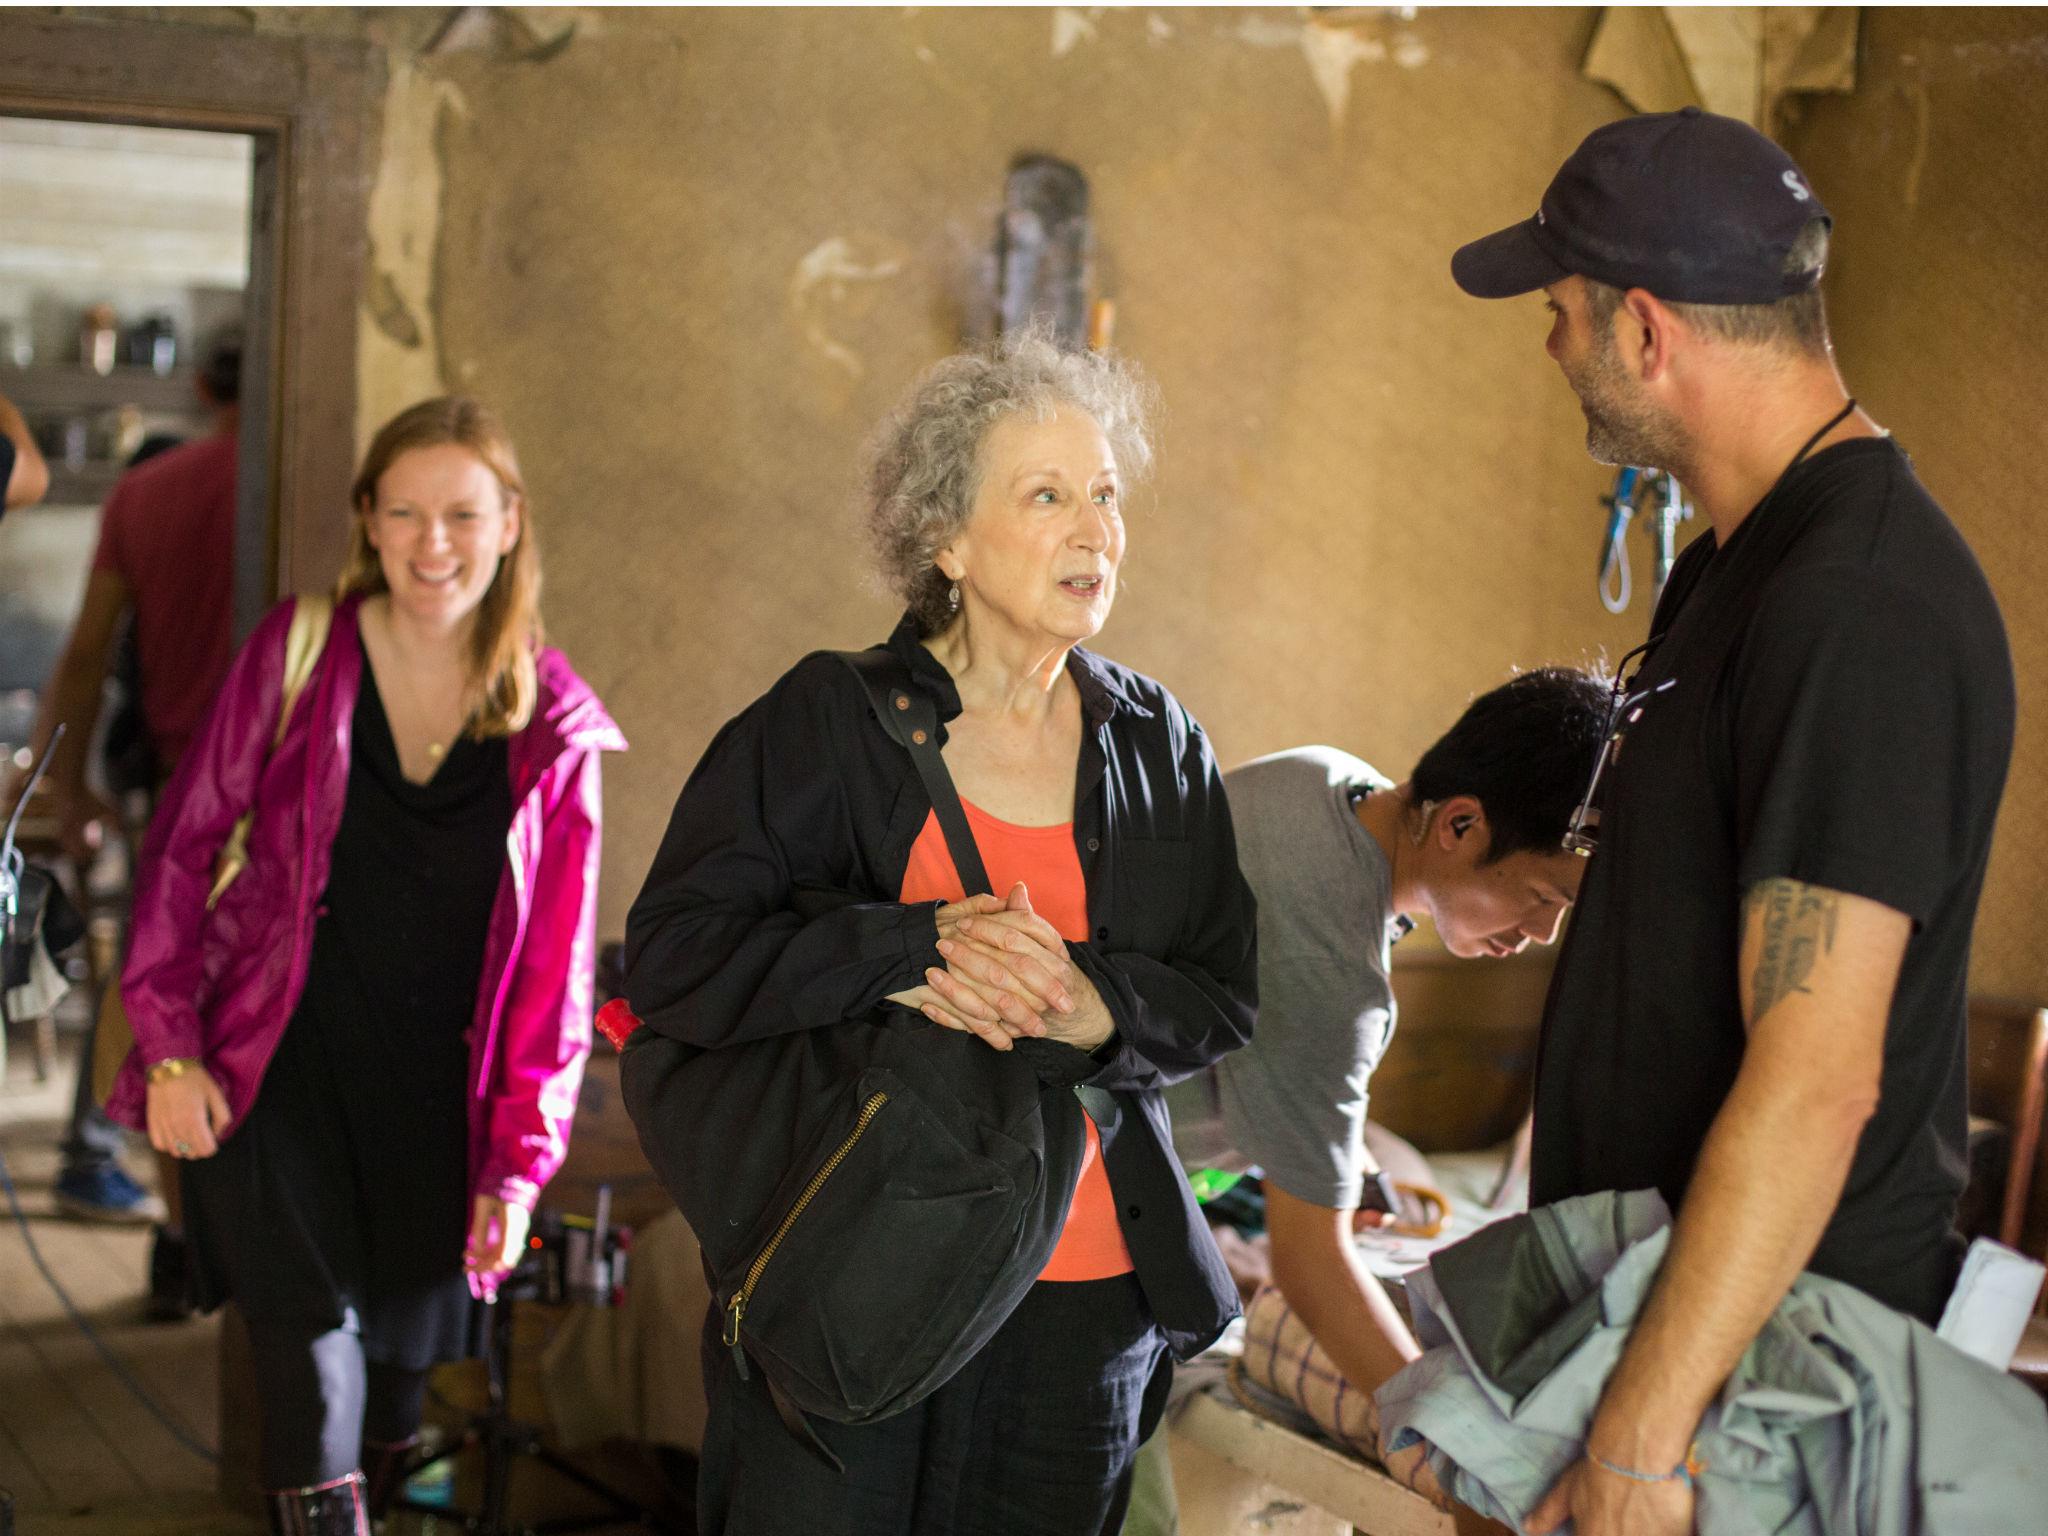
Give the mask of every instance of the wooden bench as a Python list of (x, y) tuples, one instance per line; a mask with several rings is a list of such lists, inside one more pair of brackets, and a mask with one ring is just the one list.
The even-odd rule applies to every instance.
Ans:
[(1454, 1536), (1452, 1519), (1375, 1467), (1225, 1399), (1202, 1392), (1186, 1401), (1171, 1424), (1170, 1443), (1182, 1536), (1237, 1536), (1250, 1530), (1269, 1536), (1388, 1536)]

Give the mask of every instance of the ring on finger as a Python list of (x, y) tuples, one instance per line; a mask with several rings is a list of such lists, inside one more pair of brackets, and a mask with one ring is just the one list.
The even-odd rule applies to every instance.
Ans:
[(180, 1158), (190, 1158), (192, 1153), (191, 1146), (182, 1139), (173, 1143), (173, 1154)]

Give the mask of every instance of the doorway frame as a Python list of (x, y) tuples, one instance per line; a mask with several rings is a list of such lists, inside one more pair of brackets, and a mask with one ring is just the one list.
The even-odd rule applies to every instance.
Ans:
[(382, 56), (367, 43), (231, 31), (151, 20), (8, 16), (0, 52), (0, 115), (243, 133), (255, 140), (238, 471), (234, 617), (238, 642), (282, 593), (330, 586), (344, 557), (355, 442), (359, 313), (368, 258), (369, 145), (382, 85)]

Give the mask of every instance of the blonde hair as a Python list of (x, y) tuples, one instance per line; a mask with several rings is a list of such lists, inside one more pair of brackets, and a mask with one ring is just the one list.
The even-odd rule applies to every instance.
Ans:
[(508, 507), (517, 504), (521, 512), (520, 530), (513, 548), (504, 555), (477, 610), (471, 636), (470, 676), (480, 702), (464, 730), (475, 739), (514, 734), (530, 722), (537, 698), (536, 654), (544, 638), (539, 610), (540, 568), (532, 516), (511, 441), (496, 416), (478, 401), (461, 395), (421, 401), (387, 422), (373, 438), (352, 487), (353, 522), (348, 560), (336, 588), (337, 596), (384, 593), (389, 587), (366, 527), (380, 479), (396, 460), (410, 451), (446, 445), (460, 446), (473, 454), (494, 474)]

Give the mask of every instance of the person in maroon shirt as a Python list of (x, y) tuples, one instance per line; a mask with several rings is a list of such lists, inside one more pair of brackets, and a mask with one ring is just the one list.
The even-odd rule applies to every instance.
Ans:
[(132, 613), (140, 676), (141, 710), (161, 775), (168, 774), (196, 730), (227, 671), (232, 651), (232, 595), (240, 343), (226, 338), (214, 346), (196, 385), (214, 420), (208, 435), (159, 454), (120, 477), (104, 506), (98, 544), (82, 607), (49, 689), (36, 740), (61, 720), (69, 728), (50, 772), (63, 801), (67, 836), (82, 848), (88, 840), (86, 825), (107, 813), (85, 788), (87, 750), (120, 619)]
[[(208, 435), (137, 461), (117, 482), (103, 509), (99, 542), (78, 617), (43, 699), (31, 746), (39, 757), (61, 723), (67, 729), (52, 758), (50, 776), (66, 844), (80, 859), (90, 857), (104, 824), (120, 825), (120, 813), (86, 784), (89, 751), (124, 617), (131, 616), (143, 725), (159, 784), (172, 770), (226, 676), (232, 652), (232, 592), (241, 335), (232, 327), (210, 341), (195, 386), (212, 419)], [(169, 1211), (123, 1170), (118, 1159), (123, 1133), (92, 1103), (89, 1038), (53, 1198), (60, 1211), (82, 1219), (116, 1221), (167, 1220), (159, 1228), (150, 1266), (151, 1315), (166, 1319), (186, 1316), (186, 1265), (172, 1177), (159, 1180), (173, 1204)]]

